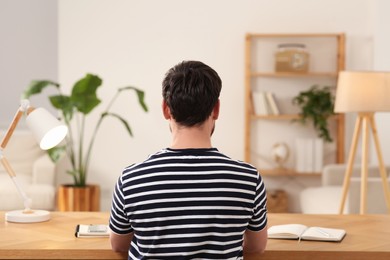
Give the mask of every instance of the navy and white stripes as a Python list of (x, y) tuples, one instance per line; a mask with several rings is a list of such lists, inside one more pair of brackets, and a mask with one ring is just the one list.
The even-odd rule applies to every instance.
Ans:
[(255, 168), (248, 164), (233, 160), (220, 153), (216, 148), (209, 149), (185, 149), (181, 150), (165, 149), (151, 156), (144, 162), (130, 166), (124, 170), (118, 181), (114, 193), (110, 221), (110, 227), (113, 232), (120, 234), (135, 233), (129, 252), (129, 259), (241, 259), (243, 235), (245, 230), (259, 231), (265, 228), (267, 222), (266, 213), (266, 197), (265, 188), (261, 177)]

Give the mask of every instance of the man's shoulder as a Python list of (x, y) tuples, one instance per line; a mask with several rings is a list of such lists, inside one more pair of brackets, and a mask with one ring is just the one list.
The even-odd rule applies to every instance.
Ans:
[(190, 148), (186, 149), (178, 149), (164, 148), (150, 155), (144, 160), (140, 162), (132, 164), (124, 169), (123, 174), (129, 174), (141, 171), (145, 171), (145, 169), (150, 169), (150, 170), (162, 167), (179, 165), (182, 164), (191, 164), (195, 167), (195, 164), (206, 164), (210, 166), (218, 166), (231, 169), (235, 169), (237, 171), (243, 171), (247, 173), (258, 174), (258, 169), (251, 164), (241, 160), (234, 159), (221, 152), (217, 148), (201, 149), (194, 149)]

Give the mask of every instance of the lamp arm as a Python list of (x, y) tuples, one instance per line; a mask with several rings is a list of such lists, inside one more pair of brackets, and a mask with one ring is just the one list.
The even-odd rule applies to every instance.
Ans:
[(26, 110), (29, 114), (34, 108), (29, 106), (29, 102), (24, 100), (23, 100), (21, 105), (15, 115), (7, 131), (4, 136), (0, 145), (0, 160), (5, 169), (15, 185), (18, 191), (24, 202), (25, 212), (30, 211), (32, 201), (23, 190), (20, 185), (17, 178), (15, 173), (7, 159), (3, 156), (3, 151), (6, 147), (10, 139), (13, 134), (16, 127), (24, 113)]
[(23, 100), (21, 105), (17, 111), (11, 123), (4, 136), (0, 145), (1, 150), (5, 149), (16, 127), (19, 122), (25, 111), (27, 111), (27, 115), (28, 114), (34, 110), (34, 108), (30, 106), (28, 100)]
[(14, 171), (11, 166), (7, 159), (0, 153), (0, 158), (1, 162), (12, 180), (18, 191), (23, 200), (25, 209), (24, 211), (30, 211), (31, 207), (32, 200), (30, 199), (21, 187), (21, 186)]
[(1, 149), (5, 149), (17, 125), (20, 120), (20, 119), (23, 115), (24, 111), (19, 108), (14, 117), (6, 133), (2, 140), (1, 145), (0, 144)]

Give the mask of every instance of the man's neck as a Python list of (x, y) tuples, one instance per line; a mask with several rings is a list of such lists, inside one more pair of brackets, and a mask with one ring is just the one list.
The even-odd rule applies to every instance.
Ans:
[(173, 139), (172, 141), (171, 148), (175, 149), (196, 148), (212, 148), (211, 141), (211, 134), (213, 127), (214, 122), (208, 122), (200, 126), (188, 127), (178, 126), (175, 124), (171, 124), (172, 134)]

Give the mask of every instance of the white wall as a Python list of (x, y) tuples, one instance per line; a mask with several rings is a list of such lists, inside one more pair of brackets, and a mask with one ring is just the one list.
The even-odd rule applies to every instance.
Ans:
[[(33, 1), (25, 0), (0, 0), (0, 91), (0, 128), (7, 128), (11, 121), (20, 103), (21, 92), (25, 89), (32, 79), (40, 79), (49, 78), (53, 80), (57, 80), (57, 49), (58, 45), (57, 38), (57, 1), (47, 0), (37, 0)], [(35, 99), (36, 103), (32, 104), (41, 105), (48, 107), (49, 103), (47, 98), (42, 96)], [(24, 127), (23, 121), (20, 121), (19, 127)]]
[[(212, 143), (223, 152), (237, 159), (243, 159), (244, 121), (244, 37), (247, 32), (271, 33), (318, 32), (345, 32), (347, 36), (347, 69), (369, 69), (372, 64), (372, 20), (370, 0), (333, 0), (321, 1), (299, 0), (243, 0), (239, 1), (209, 0), (188, 1), (178, 0), (155, 1), (149, 0), (89, 0), (69, 1), (59, 0), (59, 81), (70, 88), (71, 84), (88, 72), (97, 73), (104, 79), (104, 85), (99, 92), (105, 100), (114, 93), (116, 87), (132, 84), (144, 89), (150, 112), (146, 115), (134, 104), (135, 98), (128, 95), (119, 100), (115, 108), (116, 112), (126, 114), (133, 128), (135, 138), (129, 139), (120, 125), (113, 121), (107, 121), (100, 130), (99, 137), (95, 147), (89, 181), (102, 184), (104, 196), (102, 203), (102, 210), (108, 209), (113, 185), (124, 167), (134, 162), (142, 160), (149, 154), (170, 144), (168, 125), (163, 119), (160, 111), (161, 97), (161, 82), (166, 71), (172, 66), (185, 59), (201, 60), (215, 68), (223, 80), (221, 114)], [(92, 127), (98, 115), (93, 113), (89, 119)], [(295, 188), (296, 193), (303, 187), (298, 183)], [(273, 180), (269, 180), (269, 187), (277, 185)], [(299, 206), (295, 204), (293, 211), (299, 210)]]

